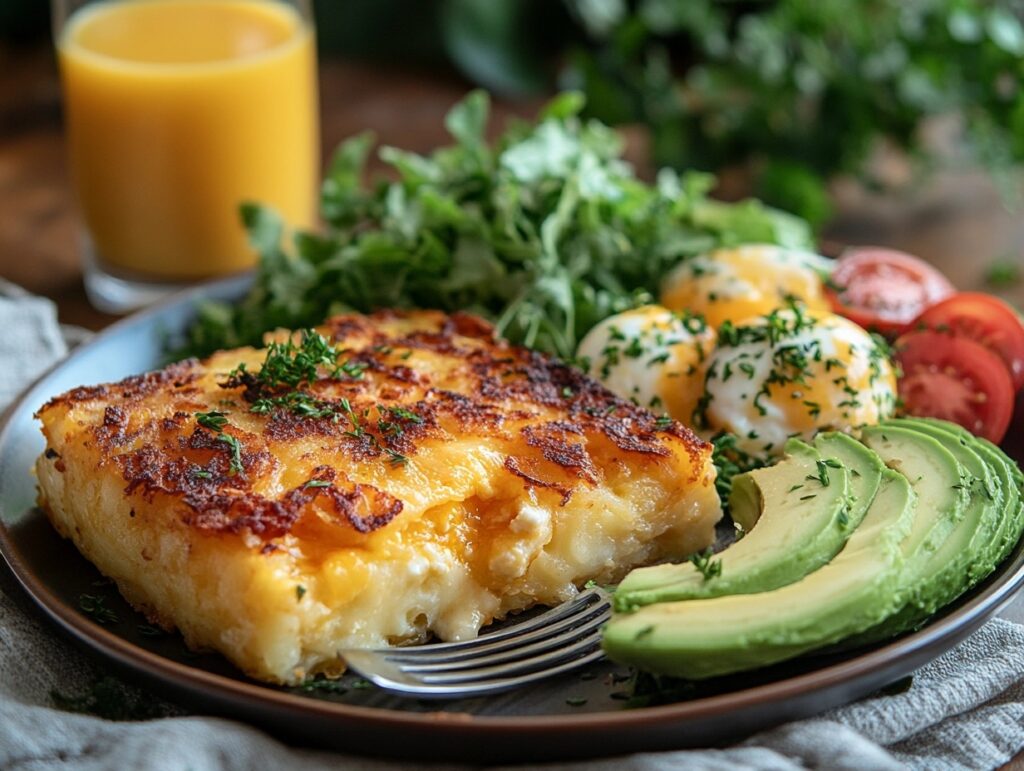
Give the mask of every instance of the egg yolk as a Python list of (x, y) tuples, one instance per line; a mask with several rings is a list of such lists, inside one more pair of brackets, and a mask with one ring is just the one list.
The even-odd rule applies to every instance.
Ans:
[(822, 281), (815, 270), (798, 262), (781, 259), (777, 248), (746, 247), (728, 250), (720, 250), (685, 263), (667, 280), (662, 292), (661, 303), (670, 310), (704, 315), (710, 325), (717, 328), (726, 320), (739, 323), (756, 316), (761, 316), (783, 307), (791, 300), (799, 301), (810, 311), (828, 311), (830, 306), (824, 295)]

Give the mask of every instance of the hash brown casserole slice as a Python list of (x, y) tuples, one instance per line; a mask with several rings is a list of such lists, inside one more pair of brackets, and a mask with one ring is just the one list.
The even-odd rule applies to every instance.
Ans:
[[(315, 335), (278, 335), (270, 349), (232, 349), (111, 384), (78, 388), (53, 399), (38, 411), (48, 447), (37, 463), (40, 504), (56, 528), (117, 585), (128, 601), (163, 629), (179, 629), (190, 647), (218, 650), (253, 678), (291, 684), (318, 672), (339, 672), (338, 649), (422, 641), (432, 633), (444, 640), (470, 639), (488, 622), (537, 604), (556, 604), (569, 598), (587, 581), (615, 582), (633, 567), (683, 557), (711, 545), (720, 513), (709, 446), (684, 426), (621, 400), (578, 371), (543, 355), (498, 341), (491, 326), (471, 315), (391, 311), (331, 318)], [(308, 348), (318, 350), (321, 359), (301, 360)]]

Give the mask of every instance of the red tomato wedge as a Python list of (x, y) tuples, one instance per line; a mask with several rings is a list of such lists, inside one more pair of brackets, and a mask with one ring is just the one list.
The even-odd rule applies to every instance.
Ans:
[(946, 299), (926, 310), (918, 319), (914, 326), (942, 331), (948, 330), (953, 335), (970, 339), (987, 347), (1000, 357), (1008, 369), (1016, 391), (1024, 385), (1024, 325), (1015, 311), (1002, 300), (987, 294), (963, 292)]
[(828, 293), (835, 312), (846, 317), (865, 328), (893, 337), (907, 331), (922, 312), (935, 303), (953, 294), (956, 290), (946, 277), (926, 262), (903, 252), (875, 247), (864, 247), (848, 250), (838, 259), (834, 268)]
[(897, 383), (905, 414), (943, 419), (959, 424), (977, 435), (998, 443), (1004, 436), (1011, 420), (1014, 403), (1013, 383), (1000, 357), (980, 344), (964, 338), (933, 331), (915, 331), (900, 337), (895, 344), (896, 358), (904, 373)]

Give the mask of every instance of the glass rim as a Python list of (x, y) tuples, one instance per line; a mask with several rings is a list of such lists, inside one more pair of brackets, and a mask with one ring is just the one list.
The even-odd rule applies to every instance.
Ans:
[[(189, 3), (200, 4), (206, 2), (229, 3), (264, 3), (288, 7), (296, 11), (303, 34), (295, 35), (267, 49), (240, 57), (191, 62), (148, 62), (114, 56), (95, 51), (83, 46), (74, 46), (76, 56), (84, 56), (99, 64), (142, 70), (152, 74), (163, 72), (180, 75), (181, 71), (230, 69), (241, 66), (250, 66), (255, 62), (276, 56), (300, 44), (306, 35), (315, 35), (315, 27), (312, 0), (183, 0)], [(54, 47), (59, 51), (66, 47), (64, 39), (66, 30), (78, 13), (99, 6), (111, 6), (127, 4), (178, 2), (182, 0), (50, 0), (51, 12), (51, 34)]]

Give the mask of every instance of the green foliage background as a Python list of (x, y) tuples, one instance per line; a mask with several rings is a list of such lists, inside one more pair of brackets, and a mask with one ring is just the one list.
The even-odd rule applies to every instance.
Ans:
[[(965, 156), (1003, 176), (1024, 157), (1024, 4), (1019, 0), (787, 0), (752, 2), (722, 0), (568, 0), (544, 6), (555, 17), (564, 10), (574, 21), (579, 34), (568, 36), (555, 68), (559, 84), (581, 90), (588, 96), (588, 114), (611, 123), (645, 122), (652, 131), (654, 161), (659, 165), (712, 170), (746, 162), (755, 173), (757, 194), (820, 225), (832, 215), (824, 179), (841, 171), (863, 175), (871, 151), (882, 137), (926, 164), (933, 160), (920, 139), (919, 127), (928, 116), (957, 115), (962, 121)], [(491, 28), (502, 20), (506, 32), (493, 38), (494, 57), (532, 59), (532, 44), (507, 32), (520, 28), (530, 2), (506, 3), (478, 0), (448, 0), (447, 17), (492, 15)], [(456, 62), (473, 77), (488, 85), (487, 70), (459, 57), (457, 48), (449, 46)], [(520, 91), (531, 86), (524, 78)]]
[[(399, 66), (461, 71), (469, 80), (508, 97), (547, 95), (561, 88), (580, 89), (587, 97), (586, 115), (612, 124), (643, 123), (650, 127), (654, 165), (714, 171), (738, 163), (753, 172), (754, 193), (821, 226), (833, 213), (825, 182), (834, 173), (852, 173), (875, 183), (865, 171), (871, 151), (882, 138), (909, 153), (923, 170), (935, 160), (919, 137), (922, 120), (935, 115), (956, 115), (961, 119), (964, 159), (985, 164), (1005, 184), (1024, 155), (1024, 0), (434, 0), (314, 0), (322, 51)], [(37, 0), (0, 0), (0, 37), (15, 41), (45, 35), (48, 3)]]

